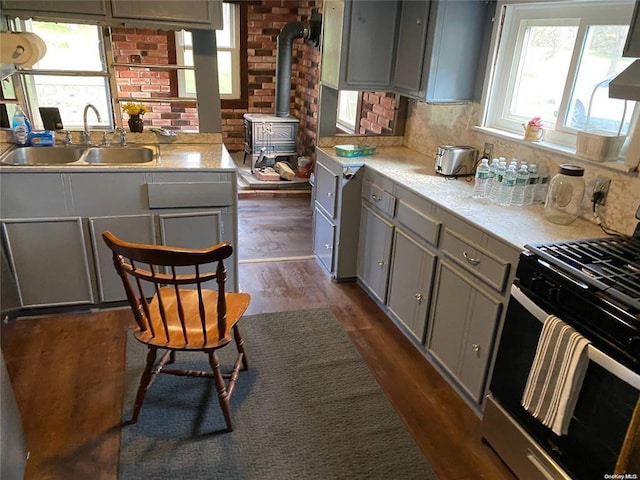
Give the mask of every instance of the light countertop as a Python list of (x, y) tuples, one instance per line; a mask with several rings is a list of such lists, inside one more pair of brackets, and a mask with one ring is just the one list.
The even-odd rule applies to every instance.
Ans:
[[(50, 171), (86, 171), (143, 170), (147, 171), (160, 170), (191, 170), (195, 169), (233, 172), (238, 170), (223, 143), (222, 142), (203, 142), (201, 138), (195, 136), (191, 137), (186, 136), (178, 141), (173, 142), (165, 141), (157, 141), (156, 136), (148, 134), (140, 134), (140, 138), (136, 138), (135, 141), (129, 141), (129, 146), (142, 145), (153, 145), (159, 148), (159, 157), (156, 162), (132, 164), (115, 164), (107, 165), (79, 163), (77, 164), (17, 166), (5, 165), (0, 165), (0, 171), (23, 172)], [(0, 147), (0, 154), (14, 145), (3, 143)], [(51, 147), (35, 147), (45, 149)], [(197, 141), (191, 142), (192, 139)]]
[(364, 165), (387, 177), (395, 182), (428, 199), (445, 209), (465, 219), (480, 229), (496, 236), (517, 248), (521, 248), (528, 244), (543, 243), (558, 241), (605, 237), (606, 235), (597, 225), (580, 218), (568, 226), (552, 224), (544, 217), (542, 205), (536, 205), (520, 207), (505, 207), (494, 204), (487, 200), (472, 199), (473, 179), (469, 177), (450, 179), (435, 174), (435, 159), (403, 146), (378, 146), (375, 155), (355, 158), (338, 157), (332, 147), (321, 147), (322, 151), (344, 166)]

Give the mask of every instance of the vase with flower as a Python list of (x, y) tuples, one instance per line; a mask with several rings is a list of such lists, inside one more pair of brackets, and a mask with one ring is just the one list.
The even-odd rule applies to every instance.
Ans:
[(147, 106), (141, 103), (127, 102), (122, 107), (123, 111), (129, 115), (128, 123), (131, 132), (135, 132), (139, 133), (143, 131), (144, 124), (143, 119), (144, 114), (148, 112), (149, 110)]
[(543, 123), (540, 117), (534, 117), (526, 123), (528, 124), (523, 124), (524, 132), (525, 130), (524, 139), (526, 141), (538, 141), (542, 140), (545, 132), (543, 128)]

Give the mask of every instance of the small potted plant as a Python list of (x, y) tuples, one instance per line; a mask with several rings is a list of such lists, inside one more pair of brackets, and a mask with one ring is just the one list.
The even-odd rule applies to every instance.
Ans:
[(149, 112), (149, 108), (145, 105), (141, 103), (127, 102), (122, 107), (123, 111), (129, 115), (128, 123), (131, 132), (142, 132), (144, 124), (142, 118), (145, 113)]

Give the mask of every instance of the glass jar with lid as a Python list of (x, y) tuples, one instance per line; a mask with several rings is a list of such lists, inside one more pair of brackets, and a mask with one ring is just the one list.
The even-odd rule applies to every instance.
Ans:
[(585, 185), (583, 177), (584, 173), (584, 168), (579, 166), (568, 164), (560, 165), (558, 173), (551, 179), (548, 190), (544, 207), (544, 215), (550, 222), (563, 225), (567, 225), (571, 223), (579, 216), (583, 197), (585, 190)]

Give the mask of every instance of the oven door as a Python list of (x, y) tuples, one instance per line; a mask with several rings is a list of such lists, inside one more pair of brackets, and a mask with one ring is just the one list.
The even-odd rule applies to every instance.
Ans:
[(543, 323), (550, 313), (562, 318), (562, 312), (548, 312), (538, 306), (515, 284), (511, 292), (511, 296), (490, 385), (490, 391), (493, 398), (532, 439), (573, 479), (588, 479), (601, 478), (614, 472), (639, 397), (640, 376), (589, 345), (589, 365), (567, 435), (558, 436), (527, 412), (520, 403), (535, 354)]

